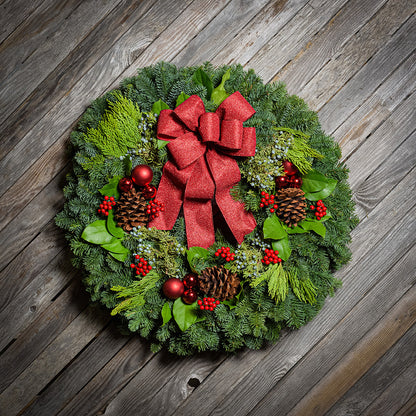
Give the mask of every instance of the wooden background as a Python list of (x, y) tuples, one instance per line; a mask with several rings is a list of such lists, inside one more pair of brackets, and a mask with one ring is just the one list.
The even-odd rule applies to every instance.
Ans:
[[(0, 415), (8, 415), (226, 415), (416, 415), (416, 304), (415, 137), (416, 32), (414, 0), (144, 0), (0, 0), (0, 127), (1, 133), (0, 176), (0, 330)], [(72, 268), (62, 232), (54, 224), (53, 218), (63, 205), (62, 185), (70, 164), (65, 152), (70, 132), (89, 103), (141, 67), (155, 63), (162, 59), (184, 67), (210, 60), (216, 65), (237, 62), (254, 69), (267, 82), (283, 79), (289, 91), (304, 98), (319, 115), (324, 129), (341, 144), (361, 222), (352, 235), (353, 261), (336, 275), (345, 282), (314, 321), (297, 331), (285, 333), (280, 342), (262, 351), (244, 351), (237, 355), (207, 354), (185, 359), (149, 352), (149, 345), (139, 338), (120, 335), (106, 311), (89, 306), (77, 271)]]

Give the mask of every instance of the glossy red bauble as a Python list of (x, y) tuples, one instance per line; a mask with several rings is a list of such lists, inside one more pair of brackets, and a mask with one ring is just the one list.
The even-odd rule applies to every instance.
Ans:
[(288, 178), (284, 176), (280, 176), (276, 178), (275, 181), (277, 188), (280, 189), (285, 188), (288, 184)]
[(144, 198), (148, 200), (153, 198), (156, 196), (157, 190), (155, 186), (151, 185), (146, 185), (143, 190), (143, 194)]
[(180, 279), (176, 278), (170, 278), (163, 284), (162, 289), (163, 292), (166, 297), (173, 300), (179, 298), (184, 292), (185, 287), (183, 283)]
[(121, 179), (120, 180), (118, 186), (120, 191), (124, 193), (126, 193), (130, 191), (133, 187), (133, 182), (131, 178), (129, 177), (125, 177)]
[(298, 173), (298, 170), (294, 164), (287, 160), (284, 160), (283, 162), (283, 166), (285, 174), (290, 176), (294, 175)]
[(293, 176), (291, 179), (290, 184), (291, 187), (300, 188), (302, 185), (302, 179), (298, 177)]
[(184, 295), (183, 293), (182, 299), (184, 303), (190, 304), (194, 303), (197, 299), (197, 292), (192, 289), (187, 289), (189, 290), (185, 290)]
[(132, 171), (131, 176), (134, 183), (135, 184), (139, 186), (145, 186), (149, 184), (152, 180), (153, 178), (153, 172), (151, 168), (149, 166), (145, 165), (137, 165)]
[(197, 275), (193, 273), (189, 273), (184, 277), (183, 282), (186, 288), (190, 289), (196, 287), (198, 283), (198, 279)]

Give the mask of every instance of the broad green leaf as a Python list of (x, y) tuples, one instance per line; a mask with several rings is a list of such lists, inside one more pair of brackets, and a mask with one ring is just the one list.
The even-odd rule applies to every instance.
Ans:
[(287, 237), (287, 234), (280, 221), (276, 215), (272, 215), (272, 216), (267, 218), (264, 223), (263, 228), (264, 239), (269, 239), (278, 240)]
[(231, 71), (230, 67), (224, 74), (222, 77), (221, 83), (212, 91), (211, 97), (211, 101), (212, 101), (218, 106), (229, 96), (224, 87), (225, 82), (230, 78)]
[(338, 182), (334, 179), (328, 179), (328, 182), (325, 188), (317, 192), (305, 192), (305, 198), (311, 201), (317, 201), (321, 199), (323, 199), (329, 196), (334, 190)]
[(177, 107), (181, 104), (187, 99), (189, 98), (189, 95), (188, 95), (183, 92), (181, 92), (177, 99), (176, 103), (176, 107)]
[(192, 79), (195, 84), (203, 85), (206, 88), (207, 92), (207, 96), (208, 100), (211, 97), (213, 89), (213, 84), (211, 79), (202, 68), (198, 68), (193, 75)]
[(170, 141), (162, 140), (159, 139), (157, 142), (158, 149), (160, 149), (166, 146), (169, 142)]
[(119, 238), (123, 238), (125, 234), (124, 230), (120, 227), (117, 227), (116, 223), (114, 219), (114, 215), (113, 210), (110, 210), (107, 219), (106, 226), (107, 224), (107, 229), (112, 236)]
[(165, 102), (160, 99), (159, 100), (155, 102), (152, 106), (152, 113), (159, 115), (161, 111), (165, 109), (169, 109), (169, 107)]
[(300, 227), (308, 231), (313, 231), (324, 238), (325, 238), (326, 233), (326, 229), (325, 227), (320, 221), (311, 219), (307, 219), (299, 223), (299, 228)]
[(102, 244), (102, 247), (107, 250), (113, 253), (119, 253), (117, 254), (125, 253), (129, 253), (129, 250), (121, 244), (121, 239), (113, 238), (115, 239), (111, 242), (107, 244)]
[(278, 255), (282, 260), (286, 261), (290, 256), (292, 250), (290, 247), (289, 241), (288, 237), (278, 240), (272, 242), (272, 246), (273, 250), (278, 250), (279, 254)]
[(117, 200), (119, 197), (118, 184), (122, 176), (114, 176), (109, 182), (108, 184), (107, 184), (99, 190), (100, 193), (105, 196), (114, 196)]
[(109, 254), (117, 260), (121, 262), (124, 262), (127, 258), (129, 255), (129, 251), (128, 251), (124, 253), (117, 253), (109, 252)]
[(288, 234), (299, 234), (309, 232), (305, 230), (298, 226), (294, 227), (289, 227), (285, 225), (284, 224), (284, 228)]
[(175, 300), (173, 307), (173, 316), (181, 331), (185, 331), (193, 324), (198, 320), (197, 309), (197, 301), (190, 305), (184, 303), (181, 298)]
[(162, 327), (163, 326), (172, 319), (172, 314), (169, 302), (165, 302), (165, 303), (162, 308), (161, 313), (163, 321)]
[(106, 224), (106, 220), (98, 220), (88, 225), (84, 230), (81, 237), (85, 240), (91, 243), (96, 244), (106, 244), (112, 242), (113, 236), (107, 231)]
[(315, 170), (313, 170), (308, 173), (302, 177), (303, 184), (302, 185), (302, 189), (305, 193), (316, 192), (320, 191), (325, 188), (328, 182), (328, 178), (327, 178), (322, 174)]
[(187, 250), (187, 257), (189, 265), (194, 272), (194, 260), (198, 259), (199, 258), (205, 259), (208, 257), (209, 253), (210, 252), (206, 249), (201, 247), (194, 246)]

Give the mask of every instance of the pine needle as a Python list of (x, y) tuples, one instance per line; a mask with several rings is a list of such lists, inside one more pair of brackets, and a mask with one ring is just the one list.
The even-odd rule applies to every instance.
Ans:
[(294, 294), (303, 302), (312, 304), (316, 303), (316, 294), (317, 290), (315, 286), (309, 278), (300, 280), (297, 276), (296, 270), (291, 270), (287, 273), (288, 275), (289, 281)]

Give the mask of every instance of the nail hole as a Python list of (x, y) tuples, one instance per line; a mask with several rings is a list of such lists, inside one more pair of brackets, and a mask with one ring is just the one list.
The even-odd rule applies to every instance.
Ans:
[(195, 388), (199, 386), (201, 381), (196, 378), (191, 378), (190, 380), (189, 378), (188, 385), (191, 387)]
[(34, 305), (32, 306), (30, 306), (30, 310), (32, 313), (36, 312), (37, 307)]

